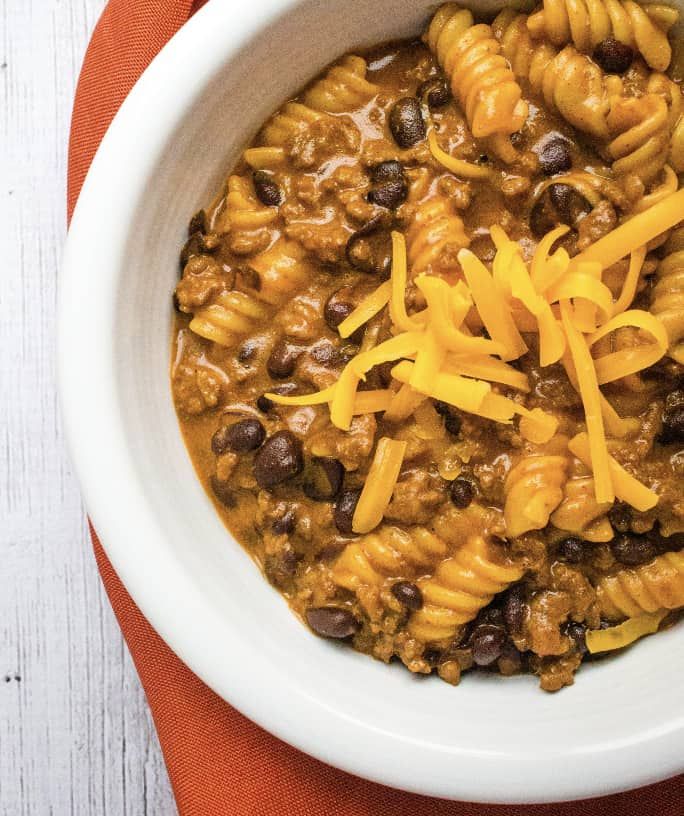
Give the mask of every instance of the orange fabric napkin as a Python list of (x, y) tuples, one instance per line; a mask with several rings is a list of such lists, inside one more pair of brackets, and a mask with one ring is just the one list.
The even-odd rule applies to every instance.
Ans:
[[(399, 792), (340, 772), (289, 747), (250, 722), (213, 693), (168, 648), (138, 610), (112, 568), (93, 530), (95, 554), (105, 587), (129, 647), (149, 701), (181, 816), (404, 816), (639, 816), (682, 816), (684, 812), (684, 776), (634, 792), (593, 800), (559, 805), (502, 807), (448, 802)], [(78, 85), (73, 116), (69, 158), (68, 210), (71, 214), (92, 157), (115, 112), (144, 68), (204, 0), (111, 0), (93, 34)], [(598, 763), (595, 772), (600, 778), (601, 768)]]

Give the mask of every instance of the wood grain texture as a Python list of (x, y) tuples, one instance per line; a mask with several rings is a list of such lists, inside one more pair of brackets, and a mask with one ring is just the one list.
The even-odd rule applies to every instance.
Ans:
[(63, 446), (54, 383), (54, 328), (58, 269), (65, 233), (66, 144), (74, 88), (87, 40), (106, 0), (0, 0), (0, 391), (0, 805), (0, 816), (165, 816), (176, 812), (146, 701), (97, 574), (77, 485)]

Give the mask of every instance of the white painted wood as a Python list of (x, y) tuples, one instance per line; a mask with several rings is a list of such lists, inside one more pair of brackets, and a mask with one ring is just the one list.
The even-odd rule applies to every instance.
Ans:
[(64, 450), (56, 403), (54, 376), (54, 327), (57, 275), (65, 230), (66, 143), (74, 88), (87, 39), (106, 0), (0, 0), (0, 816), (166, 816), (176, 812), (145, 698), (96, 572), (77, 485)]

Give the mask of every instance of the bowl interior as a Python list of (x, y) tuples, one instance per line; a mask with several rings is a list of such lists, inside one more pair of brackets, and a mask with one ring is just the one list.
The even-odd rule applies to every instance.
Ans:
[[(682, 770), (684, 708), (674, 680), (684, 674), (681, 628), (647, 640), (619, 658), (599, 662), (580, 671), (575, 686), (553, 696), (540, 693), (533, 678), (468, 677), (458, 689), (378, 662), (310, 635), (222, 525), (197, 480), (180, 436), (169, 388), (171, 293), (178, 276), (178, 254), (190, 215), (212, 196), (238, 155), (269, 113), (333, 58), (353, 48), (419, 33), (435, 3), (422, 0), (355, 0), (344, 5), (314, 0), (299, 3), (275, 1), (251, 4), (251, 17), (231, 4), (210, 3), (157, 60), (120, 114), (93, 168), (75, 218), (67, 256), (62, 316), (62, 375), (66, 421), (88, 505), (112, 561), (139, 605), (174, 650), (214, 689), (268, 729), (328, 762), (380, 781), (435, 795), (486, 801), (534, 801), (571, 798), (633, 786)], [(103, 445), (103, 423), (110, 441)]]

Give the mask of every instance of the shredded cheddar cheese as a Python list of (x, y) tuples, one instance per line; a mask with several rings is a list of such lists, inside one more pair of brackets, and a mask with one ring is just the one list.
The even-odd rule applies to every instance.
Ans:
[(352, 519), (352, 528), (354, 532), (362, 534), (372, 531), (382, 520), (385, 511), (391, 499), (400, 471), (407, 445), (406, 441), (400, 441), (384, 437), (379, 440), (371, 467), (367, 476)]
[(466, 178), (486, 179), (492, 177), (494, 174), (492, 170), (485, 166), (474, 164), (452, 156), (443, 150), (439, 145), (434, 130), (430, 130), (428, 137), (428, 143), (432, 156), (447, 169), (456, 175)]
[(600, 503), (614, 501), (614, 491), (608, 464), (608, 457), (598, 384), (595, 370), (589, 349), (582, 335), (572, 323), (570, 307), (567, 301), (562, 301), (561, 306), (561, 314), (569, 349), (573, 362), (580, 393), (584, 406), (589, 442), (591, 465), (594, 474), (596, 499)]
[[(649, 489), (630, 474), (611, 456), (607, 454), (608, 465), (617, 498), (631, 505), (640, 512), (645, 512), (653, 508), (658, 502), (658, 495)], [(587, 466), (591, 466), (591, 457), (589, 441), (586, 433), (580, 433), (567, 443), (569, 450), (582, 462)]]
[(390, 299), (392, 288), (391, 280), (382, 284), (373, 292), (361, 301), (361, 303), (338, 325), (338, 331), (341, 337), (346, 339), (375, 315), (383, 309)]
[(680, 222), (684, 211), (684, 187), (678, 191), (661, 200), (648, 209), (638, 214), (604, 236), (573, 259), (571, 263), (574, 266), (584, 261), (598, 261), (604, 270), (637, 249)]

